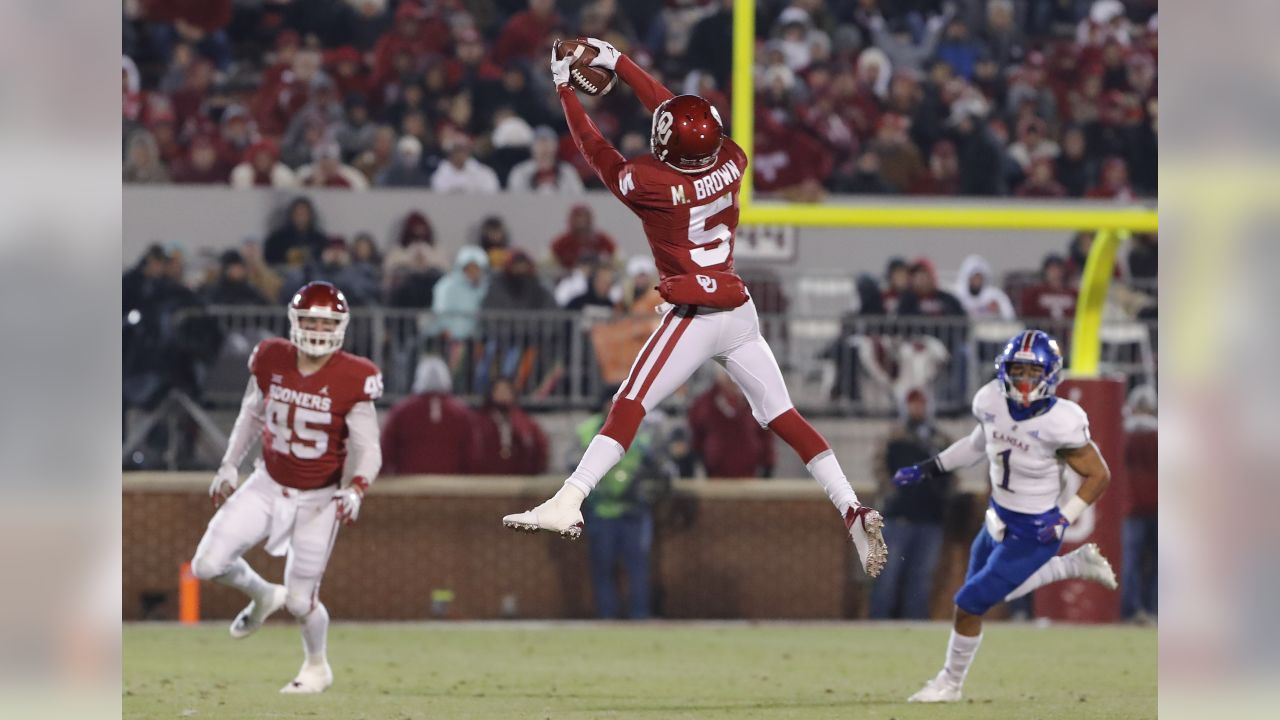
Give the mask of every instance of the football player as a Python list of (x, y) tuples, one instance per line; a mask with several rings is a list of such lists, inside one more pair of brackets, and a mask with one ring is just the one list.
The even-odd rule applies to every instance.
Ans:
[[(892, 479), (899, 485), (909, 485), (988, 459), (992, 493), (983, 528), (973, 542), (965, 583), (955, 596), (955, 617), (944, 667), (925, 687), (910, 697), (909, 702), (952, 702), (960, 700), (962, 684), (982, 639), (982, 616), (997, 603), (1022, 596), (1046, 584), (1070, 578), (1089, 579), (1115, 590), (1116, 578), (1109, 563), (1094, 544), (1087, 544), (1064, 556), (1058, 556), (1064, 531), (1101, 497), (1110, 480), (1110, 471), (1090, 437), (1088, 417), (1079, 404), (1054, 396), (1063, 363), (1057, 342), (1043, 331), (1028, 330), (1012, 338), (996, 360), (997, 378), (981, 388), (973, 398), (972, 411), (978, 422), (972, 433), (923, 463), (900, 469)], [(1079, 474), (1081, 481), (1076, 493), (1059, 507), (1064, 466)]]
[[(357, 520), (363, 496), (381, 468), (379, 432), (374, 403), (382, 394), (382, 376), (373, 362), (341, 351), (349, 314), (346, 298), (328, 282), (310, 282), (295, 294), (288, 308), (291, 337), (264, 340), (254, 349), (248, 363), (251, 376), (222, 461), (208, 492), (217, 509), (191, 561), (194, 575), (242, 590), (251, 600), (230, 625), (230, 636), (243, 639), (257, 630), (267, 617), (283, 606), (300, 621), (305, 655), (301, 670), (281, 693), (319, 693), (332, 685), (333, 675), (326, 658), (327, 610), (318, 598), (319, 586), (340, 526)], [(268, 554), (287, 557), (283, 585), (270, 583), (255, 572), (241, 555), (265, 539)], [(263, 454), (247, 479), (241, 484), (238, 467), (260, 434)]]
[(592, 38), (584, 41), (599, 52), (590, 65), (615, 71), (651, 114), (651, 153), (628, 160), (606, 141), (585, 111), (570, 83), (571, 64), (582, 55), (582, 46), (561, 60), (553, 47), (551, 69), (563, 110), (577, 148), (611, 192), (640, 218), (660, 275), (663, 320), (637, 356), (600, 432), (591, 440), (580, 463), (555, 496), (532, 510), (503, 517), (506, 527), (531, 532), (544, 529), (574, 539), (583, 531), (581, 503), (629, 448), (643, 417), (710, 359), (720, 363), (745, 394), (756, 420), (776, 433), (797, 452), (842, 517), (868, 576), (877, 576), (887, 559), (880, 514), (859, 502), (828, 443), (794, 408), (778, 364), (761, 334), (757, 311), (733, 265), (734, 240), (739, 217), (739, 188), (748, 163), (743, 150), (725, 135), (718, 111), (704, 98), (692, 95), (676, 96), (608, 43)]

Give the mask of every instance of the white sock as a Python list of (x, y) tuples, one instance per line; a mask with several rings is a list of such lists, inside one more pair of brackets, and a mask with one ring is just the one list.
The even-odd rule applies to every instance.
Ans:
[(597, 434), (592, 440), (571, 476), (565, 481), (565, 485), (580, 491), (584, 498), (591, 493), (603, 476), (621, 460), (625, 453), (621, 445), (611, 437)]
[(305, 655), (307, 665), (322, 665), (326, 663), (326, 648), (327, 630), (329, 623), (329, 617), (326, 607), (321, 603), (317, 603), (314, 609), (300, 620), (302, 628), (302, 636)]
[(859, 504), (857, 497), (842, 470), (832, 450), (827, 450), (812, 459), (806, 466), (809, 472), (825, 490), (830, 500), (842, 517), (848, 508)]
[(1044, 585), (1078, 576), (1076, 567), (1072, 558), (1068, 556), (1056, 556), (1052, 558), (1039, 568), (1025, 581), (1005, 597), (1005, 601), (1010, 601), (1021, 597), (1035, 590)]
[(962, 685), (982, 639), (982, 634), (972, 637), (960, 635), (952, 629), (948, 646), (947, 658), (943, 671), (947, 679), (952, 682), (958, 687)]
[(270, 584), (251, 568), (247, 562), (242, 557), (236, 559), (225, 573), (215, 578), (215, 581), (241, 591), (256, 599), (263, 596), (270, 589)]

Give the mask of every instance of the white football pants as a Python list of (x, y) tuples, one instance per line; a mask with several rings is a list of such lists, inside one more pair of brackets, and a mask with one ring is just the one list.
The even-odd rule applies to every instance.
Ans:
[(262, 464), (258, 463), (248, 479), (233, 493), (212, 518), (197, 548), (192, 564), (193, 573), (204, 580), (219, 577), (250, 548), (267, 539), (267, 552), (277, 556), (287, 554), (284, 582), (287, 592), (287, 610), (296, 617), (305, 617), (318, 603), (319, 586), (338, 532), (337, 503), (333, 501), (334, 486), (313, 490), (299, 490), (281, 485), (270, 477)]
[(613, 399), (626, 398), (640, 402), (647, 413), (688, 380), (691, 375), (707, 361), (713, 359), (722, 365), (747, 398), (755, 419), (763, 426), (791, 408), (792, 403), (777, 361), (760, 331), (759, 319), (753, 301), (734, 309), (717, 311), (710, 308), (680, 305), (668, 310), (659, 328), (651, 335), (634, 362), (626, 381)]

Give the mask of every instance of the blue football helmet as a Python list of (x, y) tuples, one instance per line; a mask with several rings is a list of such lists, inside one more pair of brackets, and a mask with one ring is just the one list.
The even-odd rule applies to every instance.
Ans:
[[(1057, 341), (1047, 333), (1037, 330), (1026, 330), (1011, 339), (996, 359), (995, 365), (998, 377), (1006, 397), (1024, 406), (1053, 396), (1060, 381), (1063, 358)], [(1015, 383), (1007, 368), (1012, 364), (1026, 364), (1040, 367), (1044, 372), (1035, 386)]]

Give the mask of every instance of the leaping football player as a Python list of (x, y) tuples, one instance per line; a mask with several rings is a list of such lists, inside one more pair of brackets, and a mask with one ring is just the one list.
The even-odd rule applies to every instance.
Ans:
[[(1043, 585), (1071, 578), (1088, 579), (1115, 590), (1116, 578), (1109, 563), (1092, 542), (1058, 557), (1064, 531), (1101, 497), (1110, 480), (1110, 471), (1090, 437), (1088, 416), (1078, 404), (1055, 396), (1063, 362), (1056, 340), (1042, 331), (1028, 330), (1012, 338), (996, 360), (997, 378), (981, 388), (973, 398), (972, 411), (978, 423), (974, 430), (930, 460), (898, 470), (893, 479), (898, 486), (911, 484), (989, 460), (992, 495), (983, 528), (972, 543), (966, 582), (955, 595), (954, 624), (943, 669), (919, 691), (909, 698), (909, 702), (959, 702), (965, 676), (982, 640), (982, 616), (997, 603), (1021, 597)], [(1074, 495), (1059, 507), (1065, 467), (1080, 475), (1080, 484)]]
[[(382, 376), (374, 363), (341, 350), (350, 313), (343, 293), (327, 282), (311, 282), (297, 291), (289, 306), (290, 338), (265, 339), (254, 349), (248, 363), (251, 376), (220, 467), (208, 491), (217, 510), (199, 544), (191, 564), (193, 573), (202, 580), (212, 580), (244, 592), (251, 600), (229, 627), (232, 638), (245, 638), (257, 630), (270, 615), (283, 606), (300, 622), (305, 656), (298, 675), (281, 689), (281, 693), (319, 693), (330, 687), (334, 678), (325, 653), (329, 614), (317, 595), (340, 525), (356, 521), (364, 493), (375, 478), (382, 462), (374, 401), (382, 394)], [(265, 539), (268, 554), (287, 557), (283, 585), (270, 583), (253, 570), (241, 555)], [(238, 468), (257, 436), (262, 438), (262, 456), (245, 482), (241, 485)]]
[(867, 575), (878, 576), (887, 558), (880, 513), (860, 503), (828, 443), (794, 408), (776, 359), (761, 333), (756, 309), (733, 265), (734, 240), (739, 217), (739, 188), (748, 163), (743, 150), (725, 135), (718, 111), (704, 98), (692, 95), (676, 96), (608, 43), (593, 38), (583, 41), (599, 52), (589, 65), (614, 70), (652, 114), (651, 153), (628, 160), (605, 140), (581, 104), (570, 82), (571, 66), (582, 50), (558, 60), (553, 47), (551, 70), (572, 137), (579, 150), (609, 190), (640, 218), (659, 271), (664, 317), (635, 360), (599, 434), (592, 439), (576, 469), (553, 497), (531, 510), (503, 517), (504, 525), (515, 530), (552, 532), (574, 539), (584, 530), (580, 504), (628, 449), (645, 414), (676, 390), (704, 363), (712, 359), (721, 364), (747, 397), (755, 420), (773, 431), (795, 450), (841, 515)]

